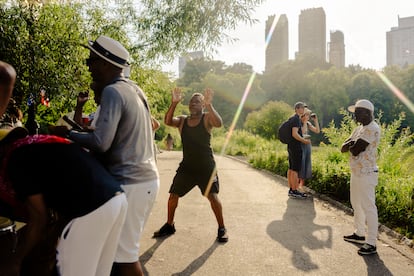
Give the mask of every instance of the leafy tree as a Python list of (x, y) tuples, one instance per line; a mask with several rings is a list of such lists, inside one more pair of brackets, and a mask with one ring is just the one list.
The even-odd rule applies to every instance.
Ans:
[(245, 63), (234, 63), (234, 64), (228, 67), (225, 71), (225, 72), (234, 74), (238, 74), (242, 75), (247, 74), (252, 74), (254, 71), (252, 66)]
[(195, 49), (211, 52), (225, 40), (232, 41), (232, 38), (227, 35), (224, 31), (228, 29), (234, 29), (239, 22), (252, 23), (257, 21), (250, 18), (250, 14), (253, 12), (254, 8), (263, 2), (263, 0), (236, 0), (230, 1), (220, 0), (216, 1), (206, 0), (141, 0), (137, 6), (133, 1), (114, 1), (125, 10), (126, 17), (122, 18), (115, 14), (125, 27), (131, 28), (136, 35), (133, 39), (133, 44), (140, 53), (141, 60), (144, 59), (155, 61), (161, 57), (173, 58), (176, 54)]
[(205, 76), (209, 73), (224, 74), (225, 70), (225, 62), (221, 61), (210, 60), (205, 58), (201, 58), (197, 59), (189, 60), (183, 70), (183, 77), (177, 81), (178, 85), (183, 86), (189, 86), (195, 83), (201, 83)]
[(83, 62), (86, 54), (83, 48), (78, 46), (83, 39), (80, 28), (79, 21), (81, 22), (79, 5), (67, 6), (46, 5), (42, 6), (30, 4), (26, 6), (10, 6), (4, 5), (0, 6), (1, 19), (0, 48), (0, 59), (4, 60), (13, 65), (16, 69), (18, 76), (13, 96), (25, 112), (26, 102), (31, 93), (38, 102), (40, 88), (44, 88), (54, 108), (48, 109), (41, 109), (38, 117), (47, 122), (55, 121), (61, 112), (65, 112), (73, 101), (76, 91), (87, 90), (90, 77)]
[(264, 105), (260, 110), (251, 112), (247, 116), (244, 126), (245, 129), (252, 133), (268, 139), (272, 139), (277, 138), (277, 131), (282, 122), (289, 118), (294, 112), (291, 106), (283, 102), (279, 101), (271, 101)]
[(45, 88), (51, 101), (52, 107), (48, 109), (42, 107), (37, 119), (46, 124), (55, 121), (60, 115), (72, 109), (75, 103), (75, 95), (80, 91), (89, 89), (90, 77), (84, 62), (88, 52), (80, 45), (102, 34), (108, 35), (122, 42), (130, 52), (132, 64), (136, 68), (151, 65), (156, 68), (161, 58), (170, 58), (179, 53), (194, 48), (210, 50), (221, 43), (226, 37), (223, 30), (235, 27), (238, 21), (253, 22), (250, 15), (254, 7), (262, 2), (261, 0), (210, 1), (206, 0), (164, 0), (160, 1), (150, 0), (142, 0), (138, 4), (134, 1), (81, 1), (74, 3), (70, 1), (49, 1), (42, 3), (35, 1), (0, 1), (0, 58), (16, 67), (18, 75), (14, 96), (25, 111), (25, 101), (32, 92), (37, 99), (40, 88)]
[(397, 66), (389, 66), (384, 68), (383, 73), (389, 82), (398, 89), (397, 95), (394, 91), (394, 94), (387, 86), (388, 95), (393, 97), (394, 101), (393, 105), (389, 106), (391, 113), (386, 112), (389, 110), (384, 110), (384, 121), (388, 123), (395, 119), (400, 112), (404, 112), (406, 116), (404, 121), (401, 125), (409, 125), (414, 128), (414, 112), (407, 104), (402, 102), (401, 97), (403, 94), (408, 100), (414, 101), (414, 65), (408, 67), (403, 69)]
[(279, 100), (293, 105), (296, 101), (303, 100), (309, 94), (305, 76), (309, 73), (316, 69), (325, 70), (331, 67), (331, 65), (313, 56), (305, 54), (293, 61), (288, 61), (275, 66), (270, 71), (263, 74), (263, 88), (267, 93), (270, 100)]
[(338, 111), (342, 108), (348, 106), (349, 100), (346, 90), (349, 80), (349, 78), (345, 72), (334, 67), (332, 67), (328, 70), (321, 70), (317, 69), (306, 76), (306, 78), (308, 85), (309, 93), (308, 97), (303, 97), (303, 99), (313, 111), (317, 113), (318, 115), (319, 122), (322, 126), (332, 120), (339, 122), (340, 119)]
[[(250, 87), (248, 87), (249, 80), (251, 76), (250, 74), (239, 74), (227, 73), (223, 75), (211, 73), (208, 73), (202, 82), (202, 87), (210, 87), (215, 91), (214, 102), (215, 107), (222, 117), (225, 126), (230, 126), (237, 115), (236, 127), (240, 128), (243, 126), (245, 119), (248, 113), (259, 108), (265, 101), (265, 96), (263, 91), (260, 87), (260, 82), (257, 78), (253, 81)], [(243, 106), (240, 105), (244, 96), (246, 97)], [(241, 108), (238, 116), (237, 114), (239, 106)]]
[[(174, 83), (170, 81), (167, 75), (157, 70), (152, 69), (136, 68), (131, 71), (131, 78), (135, 80), (139, 86), (143, 89), (147, 96), (151, 107), (151, 112), (153, 117), (162, 122), (164, 118), (165, 113), (171, 102), (171, 91), (174, 87)], [(165, 137), (167, 132), (165, 124), (161, 124), (160, 129), (157, 130), (155, 137), (159, 140), (163, 137)]]

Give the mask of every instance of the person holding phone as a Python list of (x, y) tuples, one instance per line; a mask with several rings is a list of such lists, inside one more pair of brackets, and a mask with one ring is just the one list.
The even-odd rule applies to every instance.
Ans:
[(75, 122), (81, 126), (86, 130), (95, 128), (96, 120), (98, 118), (100, 109), (100, 100), (102, 91), (104, 87), (97, 82), (93, 81), (90, 86), (94, 93), (94, 99), (96, 106), (97, 104), (97, 108), (94, 113), (89, 114), (87, 122), (83, 119), (83, 110), (84, 106), (89, 99), (89, 92), (80, 92), (77, 97), (77, 103), (75, 109), (74, 117), (73, 118)]
[[(298, 176), (299, 181), (299, 185), (298, 189), (302, 192), (304, 192), (304, 188), (306, 179), (310, 179), (312, 176), (312, 163), (311, 159), (312, 145), (311, 143), (307, 144), (301, 144), (302, 150), (302, 164)], [(317, 116), (316, 114), (306, 107), (305, 106), (304, 112), (301, 116), (301, 120), (302, 124), (301, 128), (303, 137), (310, 140), (311, 137), (310, 132), (316, 133), (316, 134), (320, 133), (320, 128)], [(313, 122), (312, 124), (311, 119)]]

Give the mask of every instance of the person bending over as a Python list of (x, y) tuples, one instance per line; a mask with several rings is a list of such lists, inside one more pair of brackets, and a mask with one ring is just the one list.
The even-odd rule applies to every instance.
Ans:
[[(114, 179), (95, 158), (78, 145), (66, 139), (51, 135), (41, 135), (27, 136), (27, 130), (21, 127), (12, 130), (0, 129), (0, 153), (2, 162), (1, 173), (1, 180), (7, 179), (9, 184), (7, 191), (12, 190), (17, 203), (13, 206), (24, 206), (27, 213), (27, 218), (23, 233), (19, 238), (15, 251), (7, 261), (1, 260), (0, 275), (18, 276), (23, 268), (23, 262), (32, 249), (43, 240), (50, 237), (45, 235), (49, 226), (49, 210), (53, 210), (59, 217), (68, 222), (61, 233), (56, 249), (57, 271), (59, 275), (72, 276), (84, 275), (93, 276), (109, 275), (111, 270), (122, 228), (127, 212), (127, 201), (119, 182)], [(2, 185), (8, 184), (2, 181)]]

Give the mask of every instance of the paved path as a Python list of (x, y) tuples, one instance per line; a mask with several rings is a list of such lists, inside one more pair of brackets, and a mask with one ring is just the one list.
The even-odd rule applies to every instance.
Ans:
[(344, 241), (341, 236), (352, 233), (352, 217), (329, 204), (316, 198), (304, 200), (287, 198), (286, 179), (256, 170), (246, 164), (227, 157), (216, 156), (221, 184), (220, 198), (223, 204), (225, 221), (229, 236), (229, 242), (225, 244), (216, 243), (217, 225), (207, 199), (202, 197), (197, 187), (180, 200), (175, 219), (177, 233), (164, 239), (152, 239), (152, 233), (164, 224), (166, 220), (168, 189), (181, 157), (181, 152), (164, 152), (158, 155), (158, 164), (161, 177), (161, 186), (154, 208), (142, 237), (141, 250), (141, 261), (147, 275), (266, 275), (367, 275), (371, 276), (384, 275), (414, 276), (414, 250), (398, 243), (381, 232), (377, 245), (378, 255), (361, 257), (357, 253), (358, 246)]

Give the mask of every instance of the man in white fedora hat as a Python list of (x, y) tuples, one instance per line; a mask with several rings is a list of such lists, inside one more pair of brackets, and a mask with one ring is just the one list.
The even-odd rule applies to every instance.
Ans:
[(94, 41), (89, 41), (88, 47), (90, 51), (87, 63), (93, 79), (99, 86), (104, 87), (101, 94), (99, 115), (95, 122), (95, 129), (91, 132), (70, 131), (68, 137), (83, 146), (92, 150), (100, 159), (109, 172), (119, 181), (127, 196), (128, 202), (128, 210), (126, 220), (122, 232), (116, 256), (114, 269), (121, 275), (144, 275), (139, 261), (139, 240), (145, 224), (152, 209), (159, 187), (159, 174), (156, 166), (151, 121), (151, 115), (146, 97), (142, 90), (134, 83), (123, 76), (123, 70), (129, 67), (129, 53), (119, 42), (106, 36), (100, 36)]
[[(345, 241), (357, 243), (363, 243), (362, 247), (358, 250), (358, 255), (368, 255), (376, 253), (376, 242), (378, 230), (378, 219), (377, 208), (375, 202), (375, 188), (378, 182), (378, 168), (376, 163), (377, 155), (377, 149), (380, 142), (380, 127), (374, 120), (374, 105), (367, 99), (357, 100), (356, 104), (348, 107), (348, 111), (355, 113), (355, 119), (360, 125), (353, 131), (351, 135), (343, 144), (341, 148), (341, 152), (350, 152), (350, 166), (351, 170), (350, 189), (350, 198), (352, 207), (354, 211), (354, 225), (355, 229), (353, 234), (344, 237)], [(365, 240), (365, 224), (367, 224), (367, 237)]]

